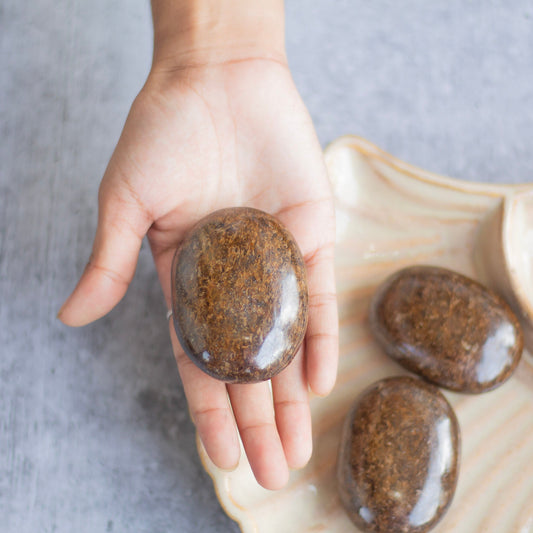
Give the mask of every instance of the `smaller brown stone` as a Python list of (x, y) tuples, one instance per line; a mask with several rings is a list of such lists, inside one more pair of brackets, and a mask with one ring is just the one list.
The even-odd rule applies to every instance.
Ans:
[(443, 268), (430, 266), (413, 266), (394, 273), (380, 286), (373, 299), (370, 311), (370, 325), (375, 337), (387, 354), (406, 368), (436, 384), (459, 392), (480, 393), (497, 387), (509, 378), (518, 364), (523, 349), (523, 337), (519, 322), (507, 304), (496, 294), (475, 281), (460, 274)]
[(174, 326), (183, 350), (196, 365), (212, 377), (231, 383), (251, 383), (270, 379), (286, 367), (294, 357), (303, 339), (307, 325), (308, 301), (306, 270), (302, 255), (292, 235), (271, 215), (256, 209), (241, 207), (219, 210), (202, 219), (189, 233), (175, 255), (172, 267), (172, 303)]
[(436, 387), (421, 380), (409, 377), (397, 377), (382, 380), (372, 385), (360, 395), (347, 417), (343, 429), (337, 467), (338, 489), (343, 506), (354, 524), (363, 532), (382, 533), (424, 533), (433, 527), (441, 518), (451, 503), (457, 482), (460, 450), (460, 429), (453, 409), (442, 394)]

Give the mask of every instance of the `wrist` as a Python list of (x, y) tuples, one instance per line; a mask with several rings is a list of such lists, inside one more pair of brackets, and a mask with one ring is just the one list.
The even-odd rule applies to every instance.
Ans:
[(152, 0), (152, 9), (154, 25), (154, 48), (153, 67), (171, 70), (257, 58), (269, 59), (286, 63), (284, 35), (284, 13), (282, 0)]

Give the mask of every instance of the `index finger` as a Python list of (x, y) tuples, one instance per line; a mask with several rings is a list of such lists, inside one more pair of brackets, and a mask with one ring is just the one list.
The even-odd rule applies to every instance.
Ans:
[(334, 271), (334, 244), (331, 243), (320, 248), (306, 258), (309, 290), (309, 312), (308, 327), (305, 339), (305, 346), (308, 381), (312, 391), (319, 396), (326, 396), (333, 388), (336, 380), (338, 361), (339, 339), (338, 315)]
[(335, 239), (335, 217), (332, 203), (328, 197), (316, 202), (302, 205), (280, 214), (280, 218), (294, 236), (302, 251), (307, 271), (309, 298), (309, 314), (305, 342), (305, 353), (308, 382), (312, 391), (319, 396), (326, 396), (332, 389), (336, 380), (338, 360), (339, 332), (334, 263)]

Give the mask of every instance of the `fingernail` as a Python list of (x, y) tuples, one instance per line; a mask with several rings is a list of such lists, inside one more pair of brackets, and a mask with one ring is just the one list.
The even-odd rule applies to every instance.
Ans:
[(70, 297), (69, 295), (69, 298), (66, 299), (61, 306), (58, 312), (57, 311), (56, 319), (62, 320), (61, 319), (61, 317), (64, 312), (66, 306)]
[(311, 389), (311, 394), (315, 397), (322, 399), (326, 398), (331, 392), (331, 390), (325, 392), (321, 392), (319, 393), (312, 390)]
[(61, 320), (61, 316), (63, 312), (64, 306), (63, 304), (59, 310), (56, 315), (56, 319)]
[(228, 473), (235, 471), (239, 465), (239, 460), (234, 466), (226, 468), (218, 467), (221, 471)]

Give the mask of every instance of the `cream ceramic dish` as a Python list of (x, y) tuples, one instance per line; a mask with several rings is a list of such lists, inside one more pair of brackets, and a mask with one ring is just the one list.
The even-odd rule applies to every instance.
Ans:
[(314, 454), (306, 469), (292, 473), (289, 485), (279, 492), (271, 492), (258, 487), (243, 454), (237, 470), (225, 473), (213, 466), (200, 445), (199, 450), (205, 467), (213, 479), (220, 502), (228, 514), (238, 522), (244, 533), (348, 533), (356, 530), (341, 508), (335, 485), (335, 466), (342, 422), (352, 402), (365, 387), (383, 377), (407, 373), (383, 353), (372, 339), (367, 323), (368, 304), (375, 288), (389, 273), (411, 264), (432, 264), (447, 267), (491, 285), (504, 294), (521, 319), (526, 331), (528, 347), (514, 376), (497, 390), (479, 395), (466, 395), (444, 392), (457, 412), (462, 432), (462, 452), (459, 482), (451, 508), (433, 531), (461, 533), (533, 533), (533, 359), (531, 355), (533, 334), (533, 185), (510, 186), (482, 185), (441, 177), (405, 164), (358, 137), (342, 137), (326, 149), (326, 161), (334, 187), (337, 205), (337, 247), (336, 266), (340, 319), (340, 360), (337, 386), (327, 399), (311, 399), (314, 434)]

